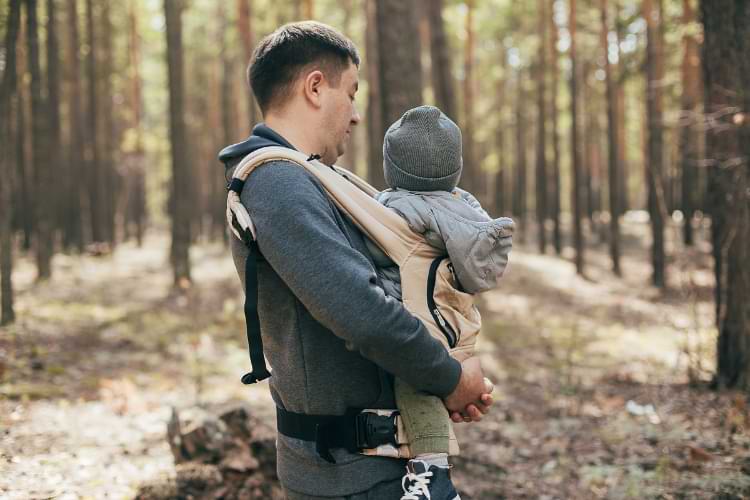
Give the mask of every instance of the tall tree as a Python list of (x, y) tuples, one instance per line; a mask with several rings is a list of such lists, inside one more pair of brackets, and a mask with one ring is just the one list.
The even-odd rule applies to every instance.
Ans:
[[(59, 44), (57, 34), (57, 3), (53, 0), (47, 0), (46, 4), (47, 16), (47, 82), (48, 114), (49, 148), (52, 153), (50, 160), (55, 162), (54, 171), (64, 171), (64, 161), (60, 153), (61, 146), (60, 89), (59, 60)], [(64, 221), (61, 216), (65, 212), (61, 211), (64, 193), (57, 192), (49, 193), (52, 197), (48, 203), (50, 223), (54, 218), (54, 225), (56, 229), (62, 228)]]
[(546, 127), (547, 121), (545, 88), (546, 70), (546, 56), (547, 44), (546, 40), (547, 22), (545, 5), (548, 0), (538, 0), (538, 13), (539, 45), (536, 80), (537, 88), (537, 124), (536, 177), (535, 181), (536, 191), (535, 201), (538, 230), (538, 244), (539, 252), (543, 254), (546, 252), (547, 240), (545, 223), (547, 218), (547, 176), (546, 141), (547, 131)]
[(552, 184), (549, 191), (550, 195), (550, 215), (553, 221), (553, 244), (557, 255), (561, 255), (562, 249), (561, 223), (560, 218), (561, 206), (560, 202), (561, 190), (561, 181), (560, 164), (561, 160), (558, 103), (557, 103), (559, 87), (559, 55), (557, 47), (559, 35), (554, 12), (555, 1), (553, 1), (550, 8), (549, 21), (551, 37), (550, 48), (550, 72), (551, 76), (550, 111), (553, 153), (553, 173), (551, 177)]
[(643, 16), (646, 20), (647, 30), (646, 73), (647, 86), (648, 156), (647, 166), (648, 204), (651, 218), (652, 238), (651, 260), (652, 264), (652, 281), (654, 285), (661, 288), (665, 286), (664, 216), (666, 210), (663, 183), (663, 114), (662, 87), (664, 75), (662, 44), (660, 33), (660, 25), (663, 21), (662, 16), (661, 0), (647, 0), (643, 1)]
[(38, 20), (38, 10), (36, 0), (26, 0), (26, 9), (28, 58), (30, 75), (32, 121), (31, 155), (34, 172), (36, 218), (36, 260), (38, 271), (38, 279), (43, 280), (48, 279), (51, 275), (51, 262), (53, 250), (53, 235), (52, 214), (54, 209), (52, 200), (53, 192), (48, 181), (50, 171), (49, 167), (50, 153), (49, 148), (48, 107), (42, 92), (42, 79), (39, 49)]
[(421, 71), (414, 71), (421, 65), (418, 26), (414, 2), (405, 2), (397, 0), (368, 0), (368, 58), (374, 58), (369, 62), (368, 71), (368, 114), (373, 114), (368, 119), (370, 146), (369, 179), (378, 189), (385, 186), (382, 169), (382, 142), (386, 129), (407, 110), (422, 103), (422, 90)]
[(462, 130), (464, 167), (462, 175), (462, 186), (471, 191), (477, 191), (483, 184), (481, 180), (481, 167), (476, 156), (475, 131), (475, 80), (474, 76), (475, 42), (474, 14), (475, 10), (475, 0), (466, 0), (465, 34), (464, 57), (463, 102), (463, 123)]
[(172, 233), (171, 256), (175, 286), (187, 286), (190, 281), (190, 272), (189, 249), (191, 238), (190, 223), (190, 186), (189, 181), (190, 165), (188, 160), (185, 123), (184, 118), (184, 81), (181, 14), (183, 9), (183, 0), (164, 0), (167, 43), (167, 61), (169, 80), (170, 147), (172, 164), (171, 207)]
[(458, 121), (458, 113), (456, 101), (455, 84), (452, 71), (451, 52), (445, 30), (443, 15), (443, 0), (426, 0), (422, 3), (426, 11), (429, 26), (432, 85), (436, 105), (449, 117), (454, 121)]
[(119, 141), (116, 136), (114, 117), (113, 102), (111, 92), (114, 69), (114, 52), (113, 47), (114, 27), (111, 14), (111, 0), (102, 0), (100, 4), (99, 24), (102, 28), (100, 36), (101, 44), (101, 57), (97, 76), (98, 94), (101, 98), (101, 147), (102, 197), (101, 201), (102, 221), (102, 238), (113, 246), (115, 242), (115, 214), (117, 194), (119, 180), (115, 166), (117, 164), (115, 155)]
[(7, 152), (0, 157), (0, 175), (4, 181), (0, 185), (0, 325), (6, 325), (12, 323), (15, 319), (12, 278), (13, 267), (12, 220), (12, 188), (14, 176), (14, 172), (11, 124), (12, 110), (15, 99), (17, 78), (16, 71), (16, 47), (19, 29), (21, 4), (21, 0), (9, 0), (8, 9), (6, 34), (4, 43), (5, 55), (5, 63), (0, 84), (0, 113), (4, 118), (0, 123), (0, 149)]
[[(243, 52), (244, 60), (244, 67), (247, 68), (251, 59), (254, 46), (253, 11), (254, 12), (252, 0), (237, 0), (237, 9), (238, 13), (237, 20)], [(246, 97), (247, 118), (249, 127), (253, 127), (256, 123), (260, 121), (259, 113), (252, 91), (249, 87), (249, 82), (247, 92), (242, 92)]]
[[(620, 54), (616, 67), (616, 78), (614, 78), (617, 97), (617, 111), (616, 116), (617, 120), (618, 146), (618, 171), (619, 175), (618, 184), (620, 191), (618, 199), (621, 214), (628, 210), (629, 205), (628, 186), (628, 167), (626, 151), (626, 118), (625, 97), (625, 81), (627, 77), (627, 70)], [(625, 23), (620, 19), (621, 6), (620, 4), (621, 0), (615, 0), (614, 5), (615, 14), (614, 16), (616, 28), (615, 31), (618, 52), (625, 33)]]
[(526, 204), (527, 200), (526, 193), (527, 189), (526, 174), (526, 128), (524, 110), (526, 105), (523, 84), (523, 72), (519, 69), (517, 73), (517, 96), (515, 109), (516, 153), (515, 176), (515, 188), (513, 200), (513, 213), (519, 220), (519, 240), (522, 244), (525, 242), (527, 230), (527, 208)]
[(702, 0), (701, 7), (704, 28), (703, 71), (705, 86), (705, 110), (710, 125), (706, 132), (706, 155), (711, 164), (709, 191), (711, 203), (713, 253), (715, 261), (716, 291), (716, 317), (719, 333), (717, 349), (717, 372), (715, 381), (719, 387), (733, 387), (745, 391), (750, 390), (750, 269), (750, 132), (750, 65), (747, 55), (750, 51), (750, 0)]
[(610, 30), (608, 19), (608, 5), (607, 0), (602, 0), (600, 5), (602, 26), (601, 33), (601, 45), (604, 56), (605, 78), (607, 109), (608, 131), (608, 154), (609, 172), (608, 176), (610, 221), (609, 230), (609, 248), (613, 271), (616, 275), (621, 276), (620, 261), (620, 230), (619, 225), (620, 209), (619, 198), (620, 190), (618, 183), (620, 178), (618, 164), (619, 160), (618, 147), (619, 149), (617, 127), (618, 123), (616, 118), (617, 106), (612, 70), (609, 58), (610, 47), (608, 37)]
[(86, 152), (86, 162), (88, 173), (88, 195), (92, 242), (99, 243), (105, 241), (103, 199), (103, 184), (102, 165), (99, 146), (100, 130), (100, 124), (98, 119), (99, 91), (97, 81), (97, 44), (95, 30), (95, 20), (93, 0), (86, 0), (85, 20), (86, 24), (86, 35), (88, 51), (86, 57), (87, 95), (88, 99), (86, 111)]
[(699, 154), (698, 147), (699, 143), (696, 122), (702, 83), (700, 69), (699, 45), (693, 30), (695, 22), (695, 11), (691, 0), (683, 0), (682, 22), (684, 31), (683, 36), (683, 58), (681, 67), (682, 85), (681, 105), (682, 115), (680, 134), (680, 151), (682, 200), (681, 207), (684, 215), (683, 230), (683, 237), (685, 245), (692, 245), (694, 240), (692, 221), (696, 207), (696, 171)]
[(67, 160), (69, 168), (69, 175), (66, 186), (67, 198), (65, 215), (66, 225), (64, 243), (67, 248), (75, 247), (81, 253), (84, 248), (84, 239), (82, 215), (83, 210), (82, 199), (84, 191), (85, 174), (84, 165), (84, 135), (81, 99), (79, 37), (77, 0), (67, 0), (67, 59), (68, 63), (64, 66), (69, 87), (68, 120), (68, 126), (70, 130), (70, 144)]
[(570, 0), (569, 22), (570, 44), (569, 50), (570, 60), (571, 127), (570, 137), (571, 143), (571, 159), (573, 174), (573, 179), (571, 192), (572, 196), (573, 221), (574, 231), (575, 263), (577, 274), (584, 274), (584, 240), (582, 228), (582, 219), (583, 215), (582, 204), (582, 171), (578, 123), (578, 80), (576, 54), (576, 35), (577, 29), (576, 0)]

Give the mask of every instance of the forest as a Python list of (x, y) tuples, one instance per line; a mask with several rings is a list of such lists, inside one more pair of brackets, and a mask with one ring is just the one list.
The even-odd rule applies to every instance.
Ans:
[[(517, 223), (509, 265), (499, 288), (476, 297), (484, 321), (477, 352), (496, 389), (496, 404), (481, 423), (455, 426), (463, 450), (452, 471), (462, 498), (750, 498), (750, 0), (229, 0), (0, 0), (0, 496), (11, 498), (280, 498), (273, 448), (274, 405), (266, 383), (243, 387), (238, 378), (248, 365), (242, 290), (230, 253), (226, 217), (227, 184), (217, 152), (248, 137), (262, 117), (245, 74), (257, 42), (285, 23), (311, 19), (326, 23), (350, 37), (362, 55), (355, 104), (362, 117), (338, 163), (383, 190), (383, 138), (388, 127), (408, 109), (425, 103), (437, 106), (461, 127), (464, 168), (460, 186), (474, 194), (493, 217), (510, 216)], [(247, 409), (250, 427), (268, 430), (251, 452), (224, 457), (204, 425), (234, 404)], [(220, 416), (234, 433), (236, 412)]]

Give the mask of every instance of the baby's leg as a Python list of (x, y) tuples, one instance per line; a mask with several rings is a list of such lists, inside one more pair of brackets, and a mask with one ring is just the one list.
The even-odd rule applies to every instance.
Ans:
[(436, 396), (417, 391), (406, 383), (397, 378), (395, 382), (395, 393), (397, 406), (400, 412), (411, 450), (414, 456), (437, 453), (448, 453), (450, 440), (450, 418), (441, 399)]

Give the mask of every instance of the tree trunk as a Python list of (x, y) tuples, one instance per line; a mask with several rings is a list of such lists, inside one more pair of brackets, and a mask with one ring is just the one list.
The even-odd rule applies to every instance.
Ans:
[(103, 238), (111, 245), (116, 244), (115, 231), (115, 214), (117, 194), (120, 180), (116, 167), (118, 163), (116, 154), (119, 142), (116, 136), (116, 132), (113, 113), (113, 100), (111, 94), (114, 56), (113, 43), (114, 30), (111, 13), (111, 0), (101, 1), (100, 22), (102, 27), (101, 42), (102, 54), (99, 74), (97, 76), (97, 81), (100, 87), (98, 95), (102, 97), (101, 103), (102, 119), (102, 150), (101, 161), (103, 202), (102, 203), (102, 230)]
[(39, 50), (39, 42), (36, 0), (26, 0), (26, 8), (28, 59), (31, 79), (30, 83), (31, 87), (32, 135), (31, 162), (34, 172), (35, 195), (34, 202), (36, 217), (36, 262), (38, 270), (38, 280), (45, 280), (51, 277), (51, 262), (53, 250), (52, 198), (53, 194), (49, 180), (50, 167), (49, 169), (50, 151), (49, 132), (47, 124), (49, 118), (47, 105), (42, 94), (42, 80)]
[[(618, 183), (619, 191), (618, 199), (621, 216), (629, 209), (628, 183), (628, 170), (626, 150), (626, 119), (625, 96), (625, 86), (626, 70), (620, 58), (615, 69), (617, 76), (615, 82), (615, 86), (617, 98), (617, 110), (616, 115), (617, 119), (618, 147), (618, 168), (619, 176)], [(614, 0), (615, 9), (616, 41), (619, 50), (620, 44), (624, 34), (625, 27), (624, 23), (620, 21), (620, 0)]]
[(105, 241), (104, 228), (104, 212), (102, 163), (101, 161), (99, 143), (100, 124), (98, 118), (98, 109), (99, 99), (98, 95), (96, 54), (97, 50), (93, 7), (93, 0), (86, 0), (86, 30), (88, 50), (86, 64), (88, 103), (87, 110), (87, 150), (88, 188), (89, 210), (91, 229), (91, 237), (94, 243), (100, 243)]
[(571, 145), (571, 159), (573, 172), (572, 193), (572, 202), (574, 234), (575, 264), (577, 273), (582, 275), (584, 271), (584, 242), (582, 228), (582, 221), (583, 213), (582, 208), (581, 189), (582, 181), (580, 143), (578, 136), (578, 80), (576, 54), (576, 0), (570, 0), (570, 14), (569, 19), (571, 74), (570, 83), (571, 105), (571, 131), (570, 135)]
[(551, 36), (550, 51), (551, 90), (550, 95), (550, 111), (552, 130), (553, 158), (553, 167), (552, 184), (549, 191), (550, 207), (550, 214), (553, 220), (553, 243), (557, 256), (562, 253), (562, 241), (560, 217), (561, 207), (560, 201), (561, 193), (561, 186), (560, 163), (561, 159), (558, 111), (559, 71), (559, 58), (557, 46), (559, 37), (557, 24), (554, 19), (554, 8), (550, 8), (549, 20)]
[[(461, 183), (465, 190), (476, 192), (483, 184), (481, 180), (481, 167), (476, 158), (474, 130), (475, 121), (474, 112), (475, 105), (474, 92), (474, 83), (475, 36), (474, 23), (475, 0), (465, 0), (466, 10), (465, 27), (466, 39), (464, 47), (463, 109), (464, 107), (462, 132), (463, 144), (463, 159), (464, 163)], [(480, 200), (480, 193), (475, 193)]]
[(81, 252), (84, 248), (84, 240), (82, 214), (83, 210), (82, 199), (86, 181), (84, 151), (84, 134), (81, 104), (80, 61), (79, 49), (80, 45), (78, 23), (77, 0), (67, 0), (67, 63), (64, 67), (66, 71), (66, 79), (69, 85), (68, 124), (70, 132), (70, 143), (69, 152), (67, 157), (69, 176), (67, 183), (66, 222), (67, 220), (64, 241), (65, 248), (74, 248)]
[[(357, 173), (359, 137), (360, 137), (359, 126), (352, 131), (352, 133), (349, 138), (344, 154), (340, 159), (340, 165), (345, 167), (356, 173)], [(345, 34), (349, 34), (352, 29), (352, 21), (354, 12), (353, 0), (344, 0), (341, 6), (344, 12), (344, 17), (342, 29)]]
[(426, 9), (429, 26), (432, 84), (436, 106), (440, 108), (448, 117), (457, 122), (459, 118), (456, 101), (455, 83), (453, 77), (451, 57), (451, 52), (445, 30), (445, 26), (442, 13), (443, 9), (443, 0), (427, 0), (422, 3)]
[(28, 53), (24, 41), (26, 37), (26, 28), (22, 22), (19, 28), (17, 51), (17, 78), (16, 83), (17, 97), (15, 137), (16, 149), (16, 186), (14, 200), (14, 206), (20, 207), (15, 211), (16, 219), (15, 226), (20, 228), (23, 234), (22, 245), (24, 252), (31, 252), (36, 229), (35, 216), (35, 208), (32, 203), (33, 175), (33, 166), (31, 158), (31, 149), (28, 144), (31, 133), (28, 120), (30, 96), (29, 82), (26, 76), (28, 72)]
[[(50, 160), (55, 163), (51, 166), (54, 172), (65, 172), (65, 166), (61, 158), (61, 146), (60, 89), (59, 60), (60, 54), (57, 33), (57, 3), (52, 0), (46, 0), (47, 18), (47, 91), (49, 111), (48, 115), (49, 147), (52, 153)], [(57, 191), (49, 194), (50, 223), (54, 222), (55, 232), (50, 232), (50, 237), (55, 241), (54, 234), (60, 229), (65, 225), (63, 205), (65, 191)]]
[(652, 0), (644, 0), (643, 7), (643, 15), (647, 23), (647, 41), (646, 68), (647, 90), (648, 152), (647, 172), (649, 209), (651, 218), (652, 238), (652, 283), (659, 288), (665, 288), (664, 216), (666, 210), (664, 193), (663, 172), (663, 116), (662, 93), (661, 87), (663, 82), (662, 40), (659, 35), (662, 12), (661, 0), (657, 0), (656, 9)]
[[(418, 27), (414, 3), (395, 0), (367, 0), (368, 16), (368, 84), (370, 91), (368, 98), (368, 118), (370, 145), (369, 180), (378, 189), (385, 187), (385, 183), (382, 168), (382, 147), (384, 134), (388, 127), (409, 109), (422, 104), (422, 92), (420, 50)], [(385, 53), (389, 57), (382, 57)]]
[(619, 199), (620, 190), (618, 183), (620, 178), (618, 164), (619, 152), (616, 111), (617, 107), (615, 91), (611, 65), (609, 61), (609, 43), (608, 39), (609, 29), (607, 12), (608, 8), (607, 0), (601, 0), (601, 20), (602, 24), (601, 39), (602, 50), (604, 54), (608, 128), (608, 154), (609, 170), (608, 177), (610, 221), (609, 228), (609, 248), (613, 271), (617, 276), (621, 276), (620, 261), (620, 237), (619, 218), (621, 213)]
[(506, 149), (505, 144), (506, 140), (505, 107), (507, 101), (506, 96), (507, 88), (507, 68), (506, 59), (507, 55), (504, 49), (501, 49), (500, 63), (502, 72), (497, 84), (497, 115), (498, 119), (496, 127), (495, 141), (495, 145), (497, 157), (497, 170), (495, 174), (494, 199), (494, 211), (495, 215), (499, 215), (506, 214), (508, 209), (506, 193), (506, 175), (507, 169), (505, 157), (506, 157)]
[[(239, 30), (245, 62), (244, 64), (245, 74), (250, 62), (255, 43), (254, 40), (253, 17), (252, 16), (254, 11), (252, 0), (237, 0), (238, 16), (237, 22)], [(254, 125), (260, 121), (260, 115), (252, 91), (247, 83), (245, 95), (247, 96), (246, 101), (247, 114), (248, 124), (251, 129)]]
[(171, 213), (172, 225), (171, 261), (173, 268), (175, 286), (185, 287), (190, 284), (190, 275), (189, 248), (191, 239), (190, 222), (190, 188), (189, 179), (190, 167), (188, 160), (185, 124), (184, 119), (184, 88), (181, 14), (183, 5), (181, 0), (164, 0), (167, 41), (167, 60), (169, 79), (169, 95), (170, 135), (172, 170)]
[(538, 24), (540, 43), (538, 52), (537, 85), (537, 111), (538, 115), (537, 124), (536, 174), (535, 186), (536, 190), (536, 213), (538, 229), (538, 244), (539, 252), (543, 254), (546, 252), (547, 241), (545, 224), (547, 217), (547, 195), (546, 137), (547, 133), (546, 126), (547, 119), (546, 112), (545, 80), (546, 76), (546, 28), (547, 22), (545, 8), (546, 0), (538, 0)]
[(11, 119), (13, 115), (13, 108), (17, 107), (16, 90), (17, 75), (16, 58), (16, 50), (20, 21), (21, 0), (10, 0), (8, 7), (8, 14), (6, 20), (6, 34), (4, 43), (5, 55), (5, 65), (3, 70), (0, 91), (0, 113), (4, 118), (0, 123), (0, 149), (8, 152), (0, 157), (0, 175), (4, 181), (0, 185), (0, 325), (6, 325), (12, 323), (15, 319), (12, 279), (13, 264), (12, 223), (12, 193), (14, 177), (14, 151), (11, 146), (13, 142)]
[(703, 61), (703, 73), (705, 85), (705, 109), (710, 125), (706, 132), (706, 154), (711, 166), (709, 192), (711, 204), (713, 253), (715, 261), (717, 326), (719, 331), (717, 350), (717, 372), (715, 382), (720, 387), (732, 387), (744, 391), (750, 391), (750, 266), (750, 161), (750, 68), (747, 55), (750, 51), (750, 0), (702, 0), (701, 6), (704, 28)]
[(524, 107), (526, 106), (523, 88), (522, 73), (519, 69), (517, 76), (517, 91), (515, 128), (516, 132), (516, 160), (515, 177), (516, 183), (513, 201), (514, 207), (514, 215), (519, 219), (519, 241), (525, 244), (527, 229), (526, 184), (526, 148)]
[(693, 245), (694, 239), (692, 221), (696, 206), (696, 174), (699, 140), (696, 124), (701, 89), (700, 59), (698, 42), (688, 28), (696, 22), (695, 15), (691, 0), (683, 0), (683, 6), (682, 25), (686, 30), (683, 36), (683, 58), (681, 70), (683, 88), (681, 98), (682, 117), (680, 132), (680, 158), (682, 178), (681, 186), (682, 190), (681, 195), (682, 200), (681, 207), (683, 214), (683, 240), (686, 245)]

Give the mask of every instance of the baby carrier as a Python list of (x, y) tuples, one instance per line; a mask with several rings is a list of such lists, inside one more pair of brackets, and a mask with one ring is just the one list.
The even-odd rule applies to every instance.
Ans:
[[(244, 183), (253, 170), (266, 163), (282, 161), (291, 162), (306, 170), (318, 179), (333, 202), (357, 227), (390, 257), (400, 269), (403, 305), (413, 314), (421, 320), (432, 336), (440, 341), (454, 358), (461, 361), (471, 356), (481, 324), (480, 314), (473, 302), (473, 296), (461, 291), (448, 258), (426, 242), (421, 235), (411, 230), (406, 221), (394, 211), (382, 205), (373, 198), (378, 191), (355, 174), (341, 168), (328, 166), (300, 152), (282, 147), (266, 147), (249, 154), (239, 163), (228, 186), (227, 219), (232, 232), (247, 245), (250, 251), (245, 263), (246, 281), (246, 297), (245, 308), (248, 341), (253, 371), (243, 376), (242, 381), (247, 384), (256, 382), (270, 376), (265, 364), (257, 312), (257, 259), (259, 255), (255, 239), (255, 229), (250, 216), (239, 198)], [(362, 428), (362, 436), (357, 429), (355, 438), (361, 451), (368, 454), (409, 457), (410, 453), (398, 417), (373, 410), (356, 429)], [(397, 436), (383, 443), (366, 435), (380, 432)], [(395, 432), (385, 431), (378, 424), (386, 422), (376, 417), (385, 418)], [(277, 164), (272, 168), (290, 168), (282, 164)], [(324, 448), (322, 455), (328, 454)]]

